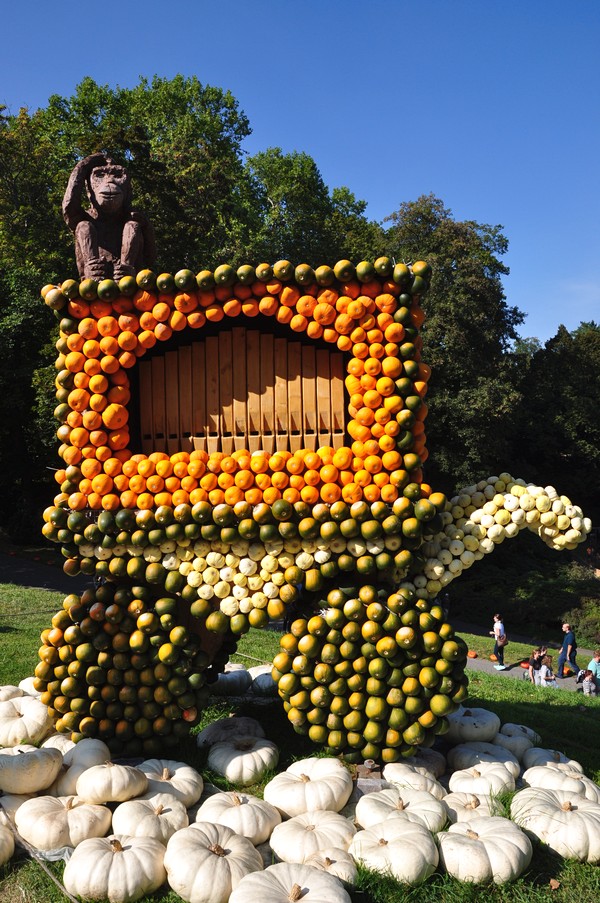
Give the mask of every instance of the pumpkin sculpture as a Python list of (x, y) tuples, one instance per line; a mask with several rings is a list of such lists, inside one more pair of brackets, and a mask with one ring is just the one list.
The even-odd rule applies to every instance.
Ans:
[(466, 488), (450, 500), (424, 482), (426, 398), (430, 369), (421, 358), (422, 300), (432, 272), (423, 260), (408, 266), (381, 257), (373, 263), (340, 261), (332, 268), (278, 263), (156, 275), (146, 270), (118, 281), (68, 280), (41, 293), (59, 321), (56, 414), (63, 467), (55, 474), (60, 491), (44, 514), (44, 536), (61, 545), (67, 574), (83, 573), (104, 581), (97, 589), (69, 595), (43, 635), (34, 683), (61, 733), (103, 739), (114, 754), (161, 754), (195, 723), (240, 634), (283, 617), (290, 625), (271, 671), (293, 729), (353, 761), (371, 758), (393, 762), (447, 729), (447, 718), (466, 696), (466, 648), (445, 619), (436, 595), (465, 569), (526, 527), (555, 549), (572, 549), (585, 539), (592, 525), (569, 499), (503, 473)]

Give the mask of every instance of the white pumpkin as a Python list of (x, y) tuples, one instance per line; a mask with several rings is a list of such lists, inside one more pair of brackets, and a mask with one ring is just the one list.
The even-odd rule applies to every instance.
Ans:
[(423, 825), (395, 818), (391, 818), (379, 824), (358, 832), (353, 838), (349, 851), (355, 860), (372, 870), (395, 877), (398, 881), (408, 884), (418, 884), (427, 879), (436, 869), (439, 858), (437, 847), (430, 833)]
[(242, 666), (239, 668), (228, 670), (218, 675), (217, 681), (210, 685), (211, 694), (215, 696), (243, 696), (248, 690), (252, 682), (252, 678), (248, 671)]
[(499, 732), (506, 736), (524, 736), (532, 741), (532, 745), (538, 745), (541, 741), (541, 737), (534, 729), (522, 724), (508, 722), (502, 725)]
[(0, 687), (0, 703), (4, 702), (12, 698), (21, 697), (25, 695), (24, 691), (17, 686), (13, 685), (4, 685)]
[(224, 825), (232, 829), (235, 833), (246, 837), (256, 846), (265, 842), (270, 837), (273, 830), (281, 821), (281, 814), (274, 806), (265, 800), (251, 795), (235, 792), (221, 792), (208, 797), (197, 810), (196, 820)]
[(451, 769), (455, 771), (471, 767), (476, 767), (483, 763), (500, 763), (517, 779), (521, 769), (519, 761), (509, 750), (491, 743), (474, 741), (470, 743), (460, 744), (451, 749), (448, 753), (448, 763)]
[(0, 747), (12, 747), (24, 744), (30, 744), (34, 745), (40, 743), (50, 731), (52, 727), (52, 720), (47, 707), (37, 699), (33, 697), (23, 695), (0, 702)]
[(65, 734), (55, 732), (48, 735), (41, 745), (41, 748), (54, 748), (59, 750), (64, 755), (70, 749), (76, 746), (74, 741), (70, 739), (70, 737)]
[(112, 816), (112, 827), (114, 833), (123, 834), (134, 837), (153, 837), (165, 845), (170, 837), (177, 831), (189, 825), (189, 819), (187, 810), (183, 803), (171, 794), (159, 793), (149, 798), (128, 800), (118, 805)]
[(311, 810), (322, 809), (340, 812), (348, 801), (353, 789), (353, 781), (349, 771), (338, 759), (311, 757), (293, 762), (285, 771), (278, 774), (265, 786), (263, 797), (280, 811), (285, 819)]
[(500, 746), (507, 750), (521, 762), (525, 751), (533, 747), (533, 741), (524, 735), (518, 735), (510, 736), (499, 732), (493, 740), (492, 745)]
[(516, 793), (511, 802), (511, 816), (516, 823), (529, 833), (535, 836), (557, 854), (565, 858), (594, 863), (600, 862), (600, 805), (582, 796), (565, 791), (529, 787)]
[(232, 716), (217, 720), (209, 725), (197, 734), (196, 740), (197, 744), (200, 748), (206, 748), (216, 743), (225, 741), (238, 736), (246, 736), (263, 737), (265, 736), (263, 728), (256, 719), (246, 716)]
[(77, 779), (76, 786), (77, 795), (86, 802), (102, 804), (109, 801), (120, 802), (142, 795), (148, 789), (148, 780), (144, 772), (135, 767), (111, 762), (107, 762), (89, 768), (82, 772)]
[(64, 870), (63, 883), (69, 893), (87, 900), (108, 900), (112, 903), (131, 903), (157, 890), (167, 880), (163, 862), (165, 847), (152, 837), (132, 838), (121, 835), (111, 835), (104, 838), (92, 838), (85, 840), (75, 849)]
[(34, 798), (37, 794), (11, 794), (2, 792), (0, 795), (0, 825), (8, 826), (15, 821), (15, 816), (16, 812), (21, 805), (28, 800)]
[(502, 806), (495, 797), (488, 794), (479, 794), (464, 792), (451, 792), (443, 799), (447, 808), (449, 820), (453, 823), (469, 821), (480, 817), (499, 816), (503, 817), (505, 813)]
[(236, 834), (226, 826), (197, 822), (173, 835), (168, 841), (164, 861), (170, 887), (188, 903), (227, 903), (232, 892), (246, 874), (263, 869), (262, 858), (249, 840)]
[(450, 792), (465, 792), (474, 794), (495, 795), (515, 789), (515, 779), (502, 763), (496, 762), (482, 762), (481, 764), (469, 768), (456, 771), (450, 776), (449, 787)]
[(148, 759), (139, 764), (138, 768), (147, 776), (148, 786), (145, 793), (149, 798), (157, 793), (165, 793), (173, 795), (187, 808), (193, 806), (201, 797), (204, 787), (203, 778), (197, 770), (183, 762), (167, 759)]
[[(75, 795), (78, 777), (88, 768), (108, 762), (111, 758), (111, 753), (107, 745), (101, 740), (89, 738), (84, 738), (63, 754), (63, 766), (55, 782), (48, 789), (48, 793), (57, 796), (68, 796)], [(121, 831), (117, 833), (128, 833)]]
[(542, 765), (527, 769), (522, 776), (522, 782), (525, 787), (538, 787), (559, 790), (583, 796), (595, 802), (600, 803), (600, 787), (584, 775), (575, 771), (565, 771)]
[(408, 787), (391, 786), (392, 787), (363, 795), (357, 802), (355, 817), (359, 825), (363, 828), (368, 828), (385, 820), (389, 817), (397, 815), (409, 820), (422, 824), (432, 832), (441, 831), (448, 819), (448, 814), (444, 801), (437, 799), (430, 793)]
[(33, 676), (29, 676), (20, 681), (18, 685), (19, 689), (22, 690), (25, 695), (32, 696), (38, 698), (41, 696), (41, 692), (35, 688), (35, 679)]
[(400, 787), (407, 787), (428, 792), (437, 799), (442, 799), (446, 794), (446, 790), (439, 782), (409, 765), (401, 762), (387, 764), (384, 768), (382, 774), (384, 780)]
[(301, 900), (301, 903), (351, 903), (351, 898), (338, 879), (316, 868), (304, 864), (276, 863), (263, 871), (250, 874), (243, 878), (229, 898), (229, 903), (293, 903)]
[(447, 831), (437, 835), (440, 857), (440, 866), (453, 877), (462, 882), (503, 884), (517, 879), (529, 865), (533, 852), (531, 842), (525, 833), (508, 818), (492, 817), (454, 823)]
[(534, 766), (547, 765), (566, 771), (576, 771), (583, 774), (583, 766), (575, 760), (571, 759), (558, 750), (537, 747), (533, 747), (524, 753), (522, 761), (525, 770)]
[(208, 754), (207, 767), (218, 774), (223, 776), (232, 783), (242, 786), (247, 786), (259, 782), (266, 772), (275, 768), (279, 760), (279, 750), (275, 743), (263, 738), (249, 737), (240, 737), (212, 745)]
[(277, 825), (273, 830), (270, 841), (271, 848), (280, 861), (303, 863), (311, 855), (321, 849), (332, 846), (347, 850), (357, 830), (348, 819), (338, 813), (327, 810), (313, 810), (293, 817)]
[(355, 885), (357, 878), (357, 869), (355, 861), (348, 851), (333, 847), (326, 847), (325, 849), (319, 850), (314, 853), (306, 860), (305, 864), (326, 872), (328, 874), (337, 878), (346, 886), (351, 887)]
[(252, 679), (250, 687), (250, 691), (253, 695), (261, 697), (273, 697), (277, 696), (277, 685), (272, 677), (272, 665), (260, 665), (247, 669)]
[(0, 866), (4, 864), (13, 856), (15, 847), (13, 831), (6, 825), (0, 824)]
[(500, 729), (501, 722), (496, 714), (483, 708), (461, 708), (447, 716), (449, 726), (448, 730), (444, 735), (444, 740), (449, 744), (455, 744), (476, 741), (492, 741)]
[(62, 755), (58, 749), (38, 749), (34, 746), (24, 745), (0, 750), (0, 790), (7, 793), (16, 794), (23, 794), (34, 793), (46, 788), (56, 779), (62, 764)]
[(58, 797), (46, 795), (31, 799), (20, 806), (15, 815), (15, 821), (19, 832), (26, 841), (38, 850), (52, 850), (64, 847), (76, 847), (84, 840), (90, 837), (102, 837), (109, 832), (111, 825), (111, 812), (106, 806), (89, 804), (74, 796), (66, 796)]
[(440, 752), (436, 750), (424, 747), (418, 747), (416, 754), (407, 758), (406, 763), (417, 769), (426, 769), (421, 773), (427, 773), (436, 780), (445, 774), (447, 765), (445, 756)]

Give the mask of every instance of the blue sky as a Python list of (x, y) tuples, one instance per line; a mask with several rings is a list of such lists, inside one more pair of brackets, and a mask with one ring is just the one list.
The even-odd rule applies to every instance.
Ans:
[(457, 218), (502, 225), (511, 247), (504, 259), (511, 271), (504, 282), (507, 301), (528, 314), (520, 333), (547, 341), (561, 324), (572, 330), (585, 320), (600, 320), (599, 176), (600, 146), (600, 4), (595, 0), (386, 0), (219, 0), (131, 1), (119, 7), (119, 27), (108, 18), (114, 8), (60, 1), (51, 5), (12, 4), (3, 17), (5, 39), (0, 60), (0, 100), (13, 112), (45, 106), (52, 92), (68, 96), (86, 74), (105, 85), (131, 87), (143, 76), (184, 74), (232, 91), (254, 130), (244, 149), (250, 154), (274, 146), (311, 153), (330, 187), (345, 185), (368, 203), (367, 216), (378, 221), (398, 209), (400, 203), (433, 192)]

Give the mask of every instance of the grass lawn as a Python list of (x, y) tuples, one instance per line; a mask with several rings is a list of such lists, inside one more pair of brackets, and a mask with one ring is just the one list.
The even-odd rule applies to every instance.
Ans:
[[(544, 746), (559, 749), (582, 762), (589, 776), (600, 782), (600, 702), (566, 690), (543, 691), (522, 680), (504, 679), (471, 669), (469, 705), (490, 708), (503, 720), (526, 724), (539, 731)], [(0, 583), (0, 684), (16, 683), (31, 674), (36, 664), (40, 633), (49, 623), (53, 613), (62, 605), (63, 594), (24, 588)], [(597, 899), (600, 894), (600, 868), (559, 859), (538, 846), (527, 874), (512, 885), (485, 887), (487, 900), (509, 903), (540, 903), (551, 900), (555, 903), (581, 903)], [(353, 903), (462, 903), (479, 900), (482, 890), (437, 874), (418, 888), (401, 887), (393, 880), (362, 870), (352, 897)], [(223, 701), (216, 702), (205, 710), (199, 729), (216, 718), (233, 711), (251, 715), (261, 721), (268, 737), (280, 745), (282, 768), (295, 758), (315, 754), (315, 748), (306, 738), (293, 733), (278, 702), (264, 705)], [(19, 856), (0, 869), (0, 903), (59, 903), (65, 896), (38, 864)], [(277, 649), (280, 633), (266, 630), (251, 632), (241, 640), (235, 659), (249, 666), (270, 660)], [(191, 738), (181, 744), (178, 757), (201, 769), (208, 780), (219, 780), (206, 772), (204, 756)], [(493, 643), (486, 637), (462, 633), (469, 646), (483, 656), (489, 656)], [(530, 646), (511, 643), (509, 660), (516, 661), (530, 652)], [(171, 891), (151, 898), (173, 903), (181, 899)], [(62, 874), (63, 863), (53, 863), (48, 867), (57, 878)]]

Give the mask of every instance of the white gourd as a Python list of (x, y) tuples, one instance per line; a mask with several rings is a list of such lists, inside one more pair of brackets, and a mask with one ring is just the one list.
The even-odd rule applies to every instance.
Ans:
[(36, 745), (42, 741), (52, 728), (52, 720), (47, 707), (37, 699), (30, 696), (23, 695), (8, 699), (0, 704), (0, 747), (12, 747), (23, 744), (31, 744)]
[(229, 898), (229, 903), (293, 903), (297, 901), (304, 903), (351, 903), (350, 896), (338, 879), (316, 868), (304, 864), (276, 863), (261, 872), (252, 873), (243, 878)]
[(134, 837), (152, 837), (165, 845), (171, 836), (177, 831), (189, 825), (189, 819), (186, 807), (176, 797), (168, 793), (159, 793), (144, 799), (134, 799), (123, 802), (114, 810), (112, 817), (113, 832)]
[(282, 822), (274, 828), (270, 840), (271, 848), (280, 861), (304, 863), (308, 857), (322, 849), (332, 846), (347, 850), (357, 830), (349, 820), (338, 813), (326, 810), (314, 810), (300, 814)]
[(215, 744), (237, 736), (246, 736), (263, 737), (265, 736), (263, 728), (256, 719), (246, 716), (233, 716), (220, 719), (212, 723), (198, 733), (196, 739), (197, 745), (201, 748), (205, 748)]
[(0, 823), (0, 866), (5, 864), (12, 856), (15, 848), (14, 837), (12, 830), (7, 826)]
[(402, 762), (390, 763), (385, 766), (382, 773), (384, 780), (400, 787), (407, 787), (428, 792), (437, 799), (442, 799), (446, 794), (446, 790), (438, 781), (416, 770), (411, 766)]
[(557, 854), (565, 858), (594, 863), (600, 862), (600, 804), (579, 795), (565, 791), (530, 787), (517, 792), (511, 802), (511, 818), (527, 832), (535, 836)]
[(492, 742), (492, 745), (497, 745), (502, 747), (507, 750), (520, 761), (521, 761), (526, 751), (533, 747), (533, 741), (524, 735), (520, 735), (509, 736), (499, 732)]
[(517, 779), (521, 769), (519, 761), (510, 751), (492, 743), (474, 741), (469, 743), (459, 744), (448, 751), (448, 764), (452, 770), (459, 770), (480, 765), (484, 763), (500, 763)]
[(31, 799), (20, 806), (15, 815), (15, 821), (19, 832), (24, 839), (35, 848), (41, 850), (52, 850), (64, 847), (77, 847), (82, 841), (92, 837), (103, 837), (111, 828), (111, 812), (106, 806), (87, 803), (75, 796), (39, 796)]
[(168, 759), (149, 759), (142, 762), (138, 767), (147, 777), (148, 785), (145, 794), (148, 798), (158, 793), (164, 793), (173, 795), (187, 808), (193, 806), (201, 797), (204, 787), (204, 782), (202, 777), (196, 769), (182, 762)]
[(232, 892), (246, 874), (263, 869), (261, 856), (248, 839), (237, 835), (229, 828), (204, 822), (197, 822), (173, 834), (167, 845), (164, 862), (170, 887), (187, 903), (227, 903)]
[(501, 722), (496, 714), (482, 708), (461, 708), (448, 716), (449, 729), (444, 736), (445, 741), (450, 744), (455, 744), (473, 741), (492, 741), (500, 729)]
[(55, 780), (61, 768), (63, 757), (58, 749), (39, 749), (30, 745), (22, 745), (0, 750), (0, 791), (12, 794), (29, 794), (44, 790)]
[(281, 815), (275, 807), (265, 800), (248, 794), (234, 792), (217, 793), (207, 798), (198, 809), (196, 815), (196, 821), (210, 822), (223, 825), (228, 827), (236, 833), (246, 837), (256, 846), (268, 840), (273, 830), (281, 821)]
[(355, 860), (372, 870), (395, 877), (398, 881), (408, 884), (419, 884), (428, 878), (436, 869), (439, 859), (437, 847), (430, 833), (423, 825), (393, 818), (367, 829), (358, 832), (353, 838), (349, 851)]
[(318, 869), (326, 873), (339, 879), (345, 886), (350, 887), (355, 885), (357, 878), (357, 868), (354, 860), (347, 850), (331, 847), (327, 847), (310, 855), (304, 864)]
[(10, 699), (25, 696), (24, 691), (17, 686), (13, 685), (4, 685), (0, 687), (0, 703), (4, 702)]
[(522, 763), (525, 770), (537, 765), (547, 765), (567, 771), (577, 771), (583, 773), (583, 766), (575, 760), (571, 759), (558, 750), (537, 747), (533, 747), (525, 752), (523, 756)]
[(494, 816), (505, 816), (504, 808), (494, 797), (488, 794), (461, 792), (450, 792), (444, 799), (448, 812), (449, 819), (452, 823), (470, 821), (476, 818)]
[(452, 773), (449, 780), (449, 791), (454, 792), (464, 792), (476, 794), (494, 795), (515, 789), (515, 779), (502, 763), (492, 762), (484, 762), (470, 768), (459, 770)]
[(326, 809), (337, 812), (341, 811), (349, 800), (353, 787), (353, 781), (349, 770), (338, 759), (311, 757), (293, 762), (285, 771), (278, 774), (265, 786), (263, 795), (265, 799), (277, 808), (286, 819), (307, 811), (318, 809)]
[(448, 819), (448, 812), (444, 801), (437, 799), (430, 793), (408, 787), (392, 787), (363, 795), (357, 802), (355, 817), (358, 824), (363, 828), (368, 828), (389, 818), (397, 816), (422, 824), (432, 832), (441, 831)]
[(232, 783), (241, 786), (247, 786), (259, 782), (266, 772), (276, 767), (279, 760), (279, 750), (275, 743), (263, 738), (249, 737), (242, 737), (215, 744), (210, 747), (207, 762), (208, 768), (223, 776)]
[(111, 762), (107, 762), (89, 768), (82, 772), (77, 779), (76, 786), (77, 795), (86, 802), (101, 804), (107, 802), (121, 802), (141, 795), (146, 792), (148, 785), (148, 780), (144, 772), (135, 767)]
[(525, 725), (509, 722), (502, 725), (499, 732), (507, 736), (524, 736), (532, 741), (532, 745), (538, 745), (541, 741), (541, 737), (535, 730)]
[(164, 846), (152, 838), (132, 838), (121, 835), (111, 835), (105, 838), (91, 838), (84, 841), (75, 849), (64, 870), (63, 883), (68, 893), (86, 900), (109, 900), (109, 903), (131, 903), (157, 890), (167, 880), (163, 862)]
[(492, 881), (496, 884), (503, 884), (517, 879), (529, 866), (533, 852), (531, 842), (525, 833), (509, 819), (497, 817), (490, 817), (461, 822), (451, 825), (447, 832), (439, 834), (437, 838), (440, 855), (440, 866), (450, 875), (460, 881), (480, 884)]

